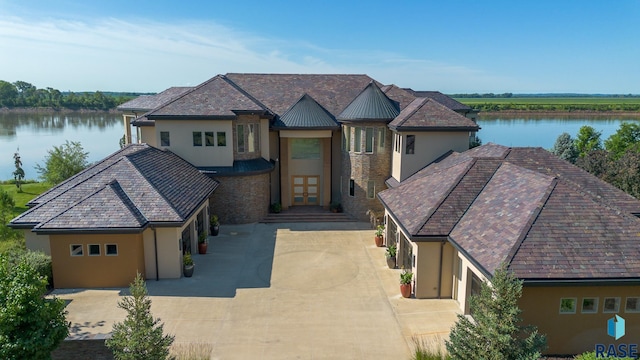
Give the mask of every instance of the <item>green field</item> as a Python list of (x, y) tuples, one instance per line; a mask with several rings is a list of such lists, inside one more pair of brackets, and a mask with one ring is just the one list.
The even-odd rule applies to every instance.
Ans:
[(454, 98), (458, 101), (480, 111), (559, 111), (563, 112), (582, 111), (609, 112), (640, 112), (640, 97), (512, 97), (508, 98)]

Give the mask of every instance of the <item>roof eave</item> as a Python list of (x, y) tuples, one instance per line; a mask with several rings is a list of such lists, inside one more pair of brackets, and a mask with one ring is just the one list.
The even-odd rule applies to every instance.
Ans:
[(347, 123), (368, 122), (381, 122), (388, 123), (394, 119), (382, 118), (363, 118), (351, 119), (337, 118), (337, 121), (341, 123)]
[(447, 127), (432, 127), (428, 126), (422, 127), (398, 126), (394, 126), (390, 125), (389, 128), (392, 130), (400, 132), (405, 131), (419, 132), (436, 131), (440, 132), (449, 131), (477, 131), (481, 129), (479, 126), (473, 127), (466, 126), (462, 126), (456, 127), (457, 126)]
[(45, 229), (37, 229), (31, 230), (40, 235), (49, 235), (72, 234), (133, 234), (142, 232), (147, 226), (143, 226), (133, 228), (129, 227), (103, 228), (73, 228)]
[(238, 117), (235, 115), (147, 115), (148, 120), (234, 120)]
[(578, 279), (564, 279), (560, 278), (550, 279), (539, 279), (541, 278), (532, 279), (522, 278), (523, 282), (523, 285), (535, 287), (550, 286), (600, 286), (607, 285), (611, 286), (636, 285), (640, 285), (640, 277), (635, 277), (633, 278), (600, 278)]

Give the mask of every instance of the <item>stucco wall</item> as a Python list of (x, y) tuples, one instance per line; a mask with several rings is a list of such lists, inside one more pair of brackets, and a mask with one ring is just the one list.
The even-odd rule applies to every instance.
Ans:
[[(640, 297), (640, 288), (636, 286), (570, 286), (540, 287), (524, 286), (522, 298), (519, 303), (522, 312), (521, 316), (525, 324), (532, 324), (537, 326), (540, 333), (547, 335), (548, 347), (547, 354), (575, 354), (587, 351), (593, 351), (596, 343), (605, 344), (638, 343), (638, 334), (640, 334), (640, 313), (625, 312), (625, 302), (627, 296)], [(620, 297), (620, 309), (617, 314), (625, 319), (626, 329), (626, 335), (617, 341), (607, 335), (607, 320), (615, 316), (615, 313), (603, 313), (604, 297)], [(576, 314), (560, 314), (560, 302), (562, 298), (577, 298)], [(599, 299), (597, 313), (587, 314), (581, 312), (581, 304), (584, 297), (590, 298), (595, 297)]]
[(159, 278), (163, 279), (180, 278), (182, 274), (182, 251), (180, 242), (181, 232), (179, 228), (156, 228), (156, 233), (158, 248), (158, 258)]
[[(461, 152), (468, 150), (469, 142), (469, 133), (465, 131), (451, 132), (401, 132), (402, 137), (401, 142), (400, 153), (394, 152), (393, 157), (393, 176), (397, 181), (402, 181), (409, 177), (445, 153), (451, 150)], [(405, 154), (406, 135), (415, 135), (415, 143), (414, 154)]]
[(259, 175), (244, 176), (214, 177), (220, 183), (210, 200), (211, 205), (210, 212), (219, 216), (221, 227), (225, 224), (240, 224), (257, 222), (261, 220), (267, 215), (270, 202), (270, 189), (269, 185), (270, 173), (257, 174)]
[[(233, 141), (232, 120), (157, 120), (155, 127), (155, 136), (157, 147), (168, 149), (183, 158), (194, 166), (233, 166), (233, 158), (235, 142)], [(170, 146), (161, 146), (160, 137), (160, 133), (165, 131), (170, 133)], [(202, 132), (202, 146), (193, 146), (193, 132)], [(226, 146), (217, 146), (217, 132), (226, 132)], [(214, 132), (214, 146), (206, 146), (205, 132)]]
[(156, 147), (158, 147), (158, 142), (156, 141), (156, 137), (155, 126), (141, 126), (139, 127), (138, 127), (140, 134), (140, 142), (142, 143), (146, 143), (151, 146)]
[[(51, 251), (54, 283), (57, 288), (83, 288), (106, 287), (127, 287), (135, 277), (137, 272), (145, 274), (142, 234), (108, 234), (50, 235), (51, 241)], [(70, 244), (82, 245), (84, 254), (80, 256), (70, 256)], [(118, 256), (106, 256), (105, 244), (117, 244)], [(100, 245), (101, 252), (99, 256), (89, 256), (88, 244), (96, 244)]]
[(462, 254), (455, 250), (454, 251), (454, 273), (453, 296), (458, 302), (461, 311), (466, 314), (470, 314), (468, 300), (471, 289), (471, 273), (474, 274), (483, 281), (487, 281), (486, 277), (482, 275), (479, 269), (474, 265)]
[(48, 235), (39, 235), (33, 232), (29, 229), (24, 229), (26, 230), (22, 230), (25, 236), (26, 248), (32, 251), (41, 251), (48, 255), (52, 255), (51, 254), (50, 240)]

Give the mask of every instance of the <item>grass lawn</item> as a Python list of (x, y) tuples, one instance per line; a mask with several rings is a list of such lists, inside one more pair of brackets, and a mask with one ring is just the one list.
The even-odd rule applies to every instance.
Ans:
[[(7, 192), (14, 199), (15, 205), (11, 218), (14, 218), (28, 209), (26, 205), (29, 201), (50, 188), (50, 186), (42, 183), (29, 183), (22, 186), (23, 193), (18, 193), (17, 188), (14, 184), (0, 184), (0, 188)], [(18, 250), (24, 252), (25, 250), (25, 240), (21, 231), (13, 232), (16, 235), (10, 235), (6, 238), (0, 238), (0, 254), (4, 254)], [(3, 223), (2, 226), (6, 226)]]
[(11, 195), (15, 202), (13, 217), (15, 217), (22, 213), (28, 209), (26, 205), (32, 199), (44, 192), (50, 188), (50, 186), (46, 184), (38, 182), (39, 183), (35, 183), (23, 184), (22, 187), (23, 192), (21, 193), (17, 192), (18, 188), (13, 184), (4, 184), (0, 185), (2, 189)]

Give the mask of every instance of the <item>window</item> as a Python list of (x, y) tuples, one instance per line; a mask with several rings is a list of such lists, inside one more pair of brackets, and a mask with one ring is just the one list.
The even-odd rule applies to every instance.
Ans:
[(106, 251), (105, 252), (107, 256), (117, 256), (118, 254), (118, 249), (117, 244), (106, 244), (105, 247)]
[(354, 179), (350, 179), (349, 182), (349, 194), (351, 197), (355, 196), (355, 183)]
[(356, 152), (358, 153), (362, 151), (361, 145), (362, 135), (362, 127), (355, 127), (354, 140), (354, 152)]
[(576, 312), (576, 298), (562, 298), (560, 302), (560, 314), (575, 314)]
[(597, 313), (598, 311), (598, 298), (583, 298), (582, 301), (582, 305), (581, 312), (584, 313)]
[(375, 181), (371, 180), (369, 180), (367, 184), (367, 198), (372, 199), (375, 197)]
[(193, 132), (193, 146), (202, 146), (202, 132)]
[(385, 145), (385, 142), (386, 132), (384, 128), (379, 128), (378, 131), (378, 148), (380, 149), (384, 149)]
[(398, 133), (394, 133), (394, 150), (399, 153), (401, 148), (401, 137)]
[(259, 132), (258, 124), (249, 124), (248, 126), (247, 137), (247, 142), (248, 152), (256, 152), (259, 146), (259, 141), (258, 130)]
[(88, 247), (89, 256), (100, 256), (100, 245), (96, 244), (89, 244)]
[(619, 312), (620, 302), (620, 298), (618, 297), (605, 297), (603, 303), (603, 312), (606, 313), (615, 313)]
[(160, 134), (161, 146), (170, 146), (170, 134), (169, 132), (161, 131)]
[(77, 244), (73, 244), (71, 245), (70, 246), (70, 255), (73, 256), (83, 256), (83, 245)]
[(226, 146), (226, 132), (217, 132), (217, 145), (220, 146)]
[(321, 159), (321, 148), (320, 139), (314, 138), (290, 138), (291, 148), (291, 159)]
[(640, 312), (640, 297), (628, 297), (626, 298), (625, 307), (625, 312), (630, 313)]
[(245, 151), (245, 140), (244, 135), (245, 137), (244, 129), (244, 125), (237, 125), (237, 152), (240, 153), (244, 153)]
[(414, 154), (415, 150), (415, 135), (407, 135), (406, 144), (406, 149), (405, 154)]
[(350, 141), (351, 129), (349, 126), (345, 126), (343, 132), (343, 150), (348, 152), (349, 150), (350, 152)]
[(205, 132), (205, 145), (208, 146), (214, 146), (215, 143), (214, 132)]
[(374, 133), (375, 135), (374, 128), (369, 127), (365, 129), (365, 152), (368, 153), (373, 153), (374, 141)]

